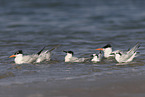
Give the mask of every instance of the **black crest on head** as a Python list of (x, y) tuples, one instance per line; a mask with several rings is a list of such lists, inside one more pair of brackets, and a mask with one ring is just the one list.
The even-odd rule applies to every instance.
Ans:
[(69, 51), (66, 53), (69, 53), (73, 55), (75, 53), (73, 51)]
[(74, 54), (73, 51), (63, 51), (63, 52), (72, 54), (73, 55)]
[(103, 47), (104, 48), (113, 47), (109, 44), (108, 44)]
[(14, 55), (21, 54), (23, 54), (23, 51), (22, 50), (18, 50)]

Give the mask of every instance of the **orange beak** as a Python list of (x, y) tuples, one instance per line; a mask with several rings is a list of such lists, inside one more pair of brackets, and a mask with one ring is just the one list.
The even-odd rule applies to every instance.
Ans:
[(8, 58), (16, 57), (16, 55), (12, 55)]
[(99, 49), (94, 49), (97, 50), (103, 50), (103, 48), (97, 48)]

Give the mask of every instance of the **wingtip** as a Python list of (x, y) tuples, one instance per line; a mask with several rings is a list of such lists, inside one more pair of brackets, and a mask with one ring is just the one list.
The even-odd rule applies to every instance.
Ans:
[(41, 53), (45, 48), (45, 46), (36, 54), (40, 55)]
[(48, 51), (49, 52), (50, 52), (56, 49), (60, 46), (62, 45), (60, 44), (56, 45), (55, 47)]
[(135, 44), (139, 46), (137, 46), (138, 48), (142, 45), (139, 45), (142, 43), (138, 42)]

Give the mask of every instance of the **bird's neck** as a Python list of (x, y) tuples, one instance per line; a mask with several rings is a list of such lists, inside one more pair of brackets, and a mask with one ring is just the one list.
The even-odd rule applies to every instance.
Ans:
[(106, 48), (104, 51), (104, 57), (109, 57), (112, 52), (112, 48)]
[(72, 54), (67, 54), (65, 57), (65, 62), (71, 61), (70, 60), (71, 57), (72, 59)]
[(22, 54), (18, 54), (17, 56), (16, 54), (15, 63), (17, 64), (21, 64), (22, 63), (23, 55)]

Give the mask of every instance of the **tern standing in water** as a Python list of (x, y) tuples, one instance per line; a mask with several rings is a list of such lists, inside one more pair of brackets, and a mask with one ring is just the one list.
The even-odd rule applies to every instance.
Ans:
[[(36, 63), (39, 63), (43, 61), (50, 61), (51, 57), (51, 52), (55, 49), (59, 47), (61, 45), (57, 45), (57, 46), (53, 48), (50, 50), (42, 51), (36, 61)], [(45, 47), (44, 46), (44, 48), (45, 48)]]
[(97, 50), (102, 50), (104, 53), (104, 57), (106, 58), (114, 56), (114, 52), (116, 51), (112, 52), (112, 46), (109, 44), (105, 45), (104, 47), (96, 49)]
[(137, 53), (136, 51), (137, 51), (140, 46), (140, 45), (139, 41), (137, 44), (136, 42), (136, 45), (132, 47), (132, 48), (125, 52), (122, 51), (115, 53), (115, 58), (117, 62), (122, 63), (127, 62), (131, 62), (134, 58)]
[(9, 58), (15, 57), (14, 61), (15, 61), (16, 64), (31, 63), (32, 63), (36, 61), (38, 57), (41, 53), (43, 50), (42, 48), (42, 50), (37, 53), (38, 54), (27, 55), (23, 55), (23, 51), (22, 50), (18, 50), (15, 54), (10, 56)]
[(100, 62), (102, 59), (102, 55), (101, 50), (99, 54), (95, 54), (91, 55), (92, 57), (91, 61), (95, 63)]
[(68, 55), (65, 56), (65, 62), (84, 62), (88, 59), (90, 58), (78, 58), (73, 56), (74, 52), (73, 54), (73, 51), (62, 51), (64, 52)]

